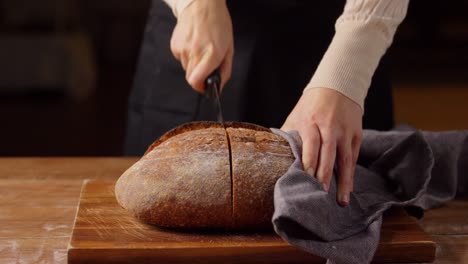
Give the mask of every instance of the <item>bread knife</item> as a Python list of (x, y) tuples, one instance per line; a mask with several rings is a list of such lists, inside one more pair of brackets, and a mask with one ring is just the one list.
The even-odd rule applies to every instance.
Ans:
[(205, 86), (206, 88), (205, 93), (208, 98), (213, 101), (213, 102), (217, 117), (217, 121), (224, 127), (224, 122), (221, 105), (220, 98), (220, 86), (221, 80), (220, 73), (219, 69), (217, 69), (211, 73), (208, 77), (205, 82)]

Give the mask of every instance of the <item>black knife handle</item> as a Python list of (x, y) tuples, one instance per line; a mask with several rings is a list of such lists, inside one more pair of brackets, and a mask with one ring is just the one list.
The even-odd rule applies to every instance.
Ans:
[(220, 72), (219, 68), (217, 68), (208, 76), (205, 82), (205, 93), (209, 98), (213, 98), (214, 96), (215, 88), (218, 95), (220, 92), (220, 87), (221, 79)]

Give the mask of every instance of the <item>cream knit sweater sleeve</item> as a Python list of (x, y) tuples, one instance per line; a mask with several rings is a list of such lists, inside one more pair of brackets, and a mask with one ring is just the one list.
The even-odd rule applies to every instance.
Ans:
[(381, 58), (391, 44), (396, 30), (398, 26), (406, 16), (409, 0), (347, 0), (343, 13), (336, 22), (335, 27), (335, 34), (332, 41), (323, 57), (310, 82), (303, 91), (320, 87), (334, 89), (343, 94), (364, 108), (364, 100), (370, 86), (371, 80)]
[[(347, 0), (342, 15), (336, 20), (334, 37), (309, 83), (303, 91), (315, 88), (330, 88), (343, 94), (364, 108), (364, 101), (374, 73), (381, 58), (393, 41), (393, 37), (398, 26), (406, 16), (409, 0)], [(191, 3), (197, 0), (164, 0), (172, 9), (176, 17)]]

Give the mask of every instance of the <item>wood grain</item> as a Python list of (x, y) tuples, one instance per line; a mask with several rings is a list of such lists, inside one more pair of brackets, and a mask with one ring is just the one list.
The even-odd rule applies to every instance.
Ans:
[[(87, 181), (82, 190), (78, 212), (68, 253), (69, 263), (98, 263), (104, 261), (110, 261), (120, 263), (148, 262), (159, 263), (185, 263), (197, 259), (201, 263), (255, 263), (259, 262), (270, 263), (323, 263), (322, 259), (306, 253), (286, 243), (273, 233), (195, 233), (164, 230), (139, 222), (118, 205), (114, 196), (114, 183), (107, 181)], [(420, 262), (433, 260), (435, 255), (435, 245), (427, 234), (423, 232), (415, 220), (408, 216), (402, 209), (395, 209), (386, 214), (382, 230), (381, 241), (375, 257), (375, 261), (388, 263), (394, 261)]]
[(67, 263), (67, 250), (66, 246), (70, 236), (64, 237), (34, 238), (0, 239), (0, 263), (5, 264), (9, 264), (18, 263), (23, 264), (42, 263), (46, 264), (51, 263)]
[[(67, 263), (67, 248), (70, 238), (82, 183), (81, 179), (94, 178), (117, 179), (124, 170), (131, 165), (137, 158), (0, 158), (0, 226), (0, 263)], [(425, 216), (420, 222), (426, 231), (434, 234), (433, 238), (437, 244), (436, 264), (468, 263), (468, 236), (466, 232), (468, 215), (468, 199), (459, 199), (447, 203), (444, 207), (427, 211)]]
[(65, 178), (70, 179), (116, 179), (129, 167), (139, 159), (135, 157), (68, 157), (46, 158), (0, 158), (0, 178), (11, 179), (61, 179)]
[(420, 222), (423, 228), (428, 232), (432, 234), (443, 235), (468, 235), (468, 197), (464, 197), (450, 202), (437, 209), (429, 210), (426, 212), (424, 218)]
[(433, 238), (437, 244), (437, 260), (433, 263), (438, 264), (451, 264), (458, 263), (463, 264), (468, 263), (468, 235), (453, 235), (449, 236), (445, 235), (434, 235)]
[(18, 180), (0, 179), (0, 193), (2, 197), (0, 201), (0, 245), (0, 263), (66, 263), (66, 246), (70, 238), (79, 195), (83, 180)]

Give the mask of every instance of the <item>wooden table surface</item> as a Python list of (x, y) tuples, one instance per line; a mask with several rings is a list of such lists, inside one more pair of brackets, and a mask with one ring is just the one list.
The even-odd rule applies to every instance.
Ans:
[[(69, 241), (79, 198), (80, 190), (84, 179), (104, 179), (115, 180), (127, 168), (137, 160), (136, 158), (0, 158), (0, 235), (0, 263), (66, 263), (67, 246)], [(437, 257), (435, 263), (468, 263), (468, 198), (454, 200), (440, 208), (427, 211), (424, 219), (420, 221), (423, 228), (432, 235), (437, 244)]]

